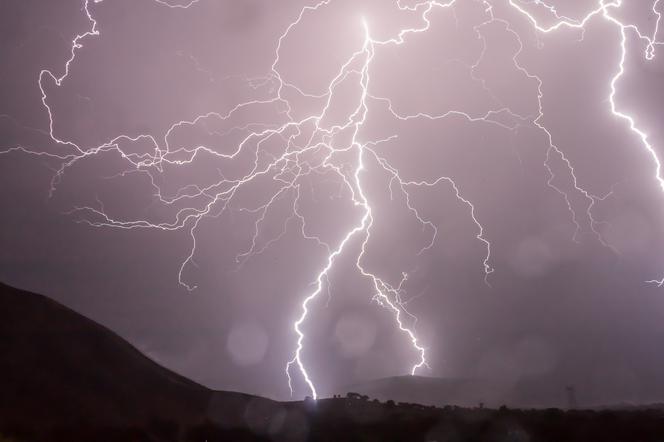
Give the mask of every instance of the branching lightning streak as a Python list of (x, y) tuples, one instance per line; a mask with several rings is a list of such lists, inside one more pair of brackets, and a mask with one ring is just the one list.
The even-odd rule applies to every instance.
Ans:
[[(540, 0), (534, 0), (538, 4), (543, 5), (553, 13), (558, 21), (549, 26), (541, 26), (537, 19), (523, 8), (518, 0), (509, 0), (509, 4), (528, 19), (537, 31), (544, 33), (554, 32), (562, 28), (580, 29), (584, 33), (586, 24), (596, 16), (600, 16), (617, 27), (620, 32), (620, 54), (617, 71), (610, 81), (610, 93), (608, 99), (611, 111), (613, 115), (627, 122), (630, 131), (635, 134), (643, 147), (650, 155), (655, 166), (654, 178), (664, 192), (664, 180), (661, 163), (654, 147), (649, 141), (646, 132), (639, 128), (634, 117), (618, 109), (616, 102), (617, 84), (624, 75), (627, 52), (628, 31), (633, 31), (640, 40), (645, 41), (646, 45), (644, 55), (647, 60), (653, 60), (656, 46), (664, 44), (664, 42), (656, 40), (662, 15), (657, 8), (660, 0), (655, 0), (652, 6), (652, 12), (657, 17), (655, 27), (651, 36), (644, 34), (634, 25), (624, 23), (611, 14), (611, 10), (619, 8), (622, 4), (622, 0), (599, 0), (597, 7), (591, 11), (580, 20), (572, 19), (558, 15), (554, 7)], [(541, 101), (543, 95), (541, 78), (535, 76), (539, 84), (540, 114), (535, 123), (539, 127), (546, 132), (549, 139), (551, 149), (559, 155), (567, 165), (573, 177), (574, 187), (591, 201), (586, 212), (591, 222), (591, 229), (603, 244), (607, 245), (595, 227), (598, 223), (591, 215), (591, 209), (596, 202), (607, 197), (609, 193), (601, 197), (592, 195), (578, 185), (576, 176), (570, 162), (560, 149), (553, 144), (551, 133), (539, 122), (543, 116)], [(660, 286), (664, 285), (664, 279), (646, 281), (650, 283), (654, 283)], [(566, 193), (557, 188), (564, 196), (570, 208), (569, 198)], [(574, 220), (578, 232), (580, 227), (574, 213)], [(551, 169), (547, 165), (551, 178), (550, 185), (554, 175)]]
[[(456, 117), (473, 124), (488, 124), (513, 132), (520, 126), (533, 126), (544, 134), (548, 142), (544, 164), (549, 176), (547, 184), (564, 198), (575, 227), (574, 242), (586, 224), (598, 241), (610, 248), (596, 228), (601, 223), (591, 214), (595, 204), (611, 194), (594, 195), (579, 185), (573, 165), (562, 150), (554, 143), (552, 133), (544, 126), (543, 81), (518, 62), (524, 47), (521, 39), (508, 20), (494, 15), (494, 2), (487, 0), (471, 0), (484, 6), (486, 20), (474, 28), (484, 47), (475, 63), (468, 67), (470, 74), (495, 101), (496, 107), (478, 116), (455, 110), (439, 114), (420, 112), (411, 115), (400, 112), (389, 98), (377, 96), (370, 91), (371, 64), (377, 50), (404, 44), (409, 35), (427, 32), (431, 28), (430, 14), (437, 8), (453, 10), (458, 0), (422, 0), (410, 6), (395, 2), (400, 11), (418, 13), (421, 26), (402, 29), (392, 38), (378, 40), (372, 37), (369, 26), (363, 19), (363, 45), (344, 62), (323, 93), (308, 92), (281, 77), (280, 69), (282, 44), (306, 17), (329, 6), (334, 0), (323, 0), (304, 7), (278, 38), (269, 75), (244, 80), (255, 92), (267, 87), (270, 93), (267, 98), (247, 101), (236, 105), (225, 113), (211, 112), (174, 123), (159, 140), (148, 134), (122, 134), (100, 145), (88, 148), (56, 136), (55, 119), (44, 84), (47, 79), (58, 88), (66, 80), (85, 39), (100, 36), (99, 26), (91, 10), (91, 3), (98, 4), (104, 0), (84, 0), (83, 8), (90, 25), (89, 30), (72, 38), (70, 56), (59, 76), (49, 69), (42, 69), (38, 78), (42, 104), (48, 116), (48, 131), (43, 131), (63, 153), (40, 151), (20, 145), (9, 147), (0, 153), (19, 152), (47, 157), (60, 162), (51, 182), (51, 195), (68, 168), (80, 161), (105, 153), (115, 153), (128, 163), (128, 169), (120, 175), (138, 173), (147, 176), (159, 203), (176, 211), (171, 218), (159, 221), (144, 219), (118, 219), (107, 213), (102, 202), (97, 200), (98, 207), (77, 206), (67, 213), (92, 226), (135, 229), (185, 230), (191, 238), (191, 249), (179, 268), (178, 281), (189, 291), (197, 287), (184, 281), (183, 273), (196, 254), (197, 229), (201, 220), (233, 211), (255, 216), (251, 244), (235, 257), (240, 267), (247, 259), (262, 253), (285, 236), (291, 223), (299, 223), (299, 234), (326, 252), (325, 264), (318, 272), (313, 289), (301, 302), (299, 315), (293, 324), (296, 340), (295, 350), (285, 369), (291, 394), (294, 390), (291, 370), (296, 368), (314, 399), (319, 394), (303, 360), (306, 335), (303, 327), (309, 316), (313, 303), (329, 284), (330, 273), (337, 259), (349, 249), (354, 241), (359, 241), (359, 252), (355, 257), (355, 267), (373, 286), (373, 300), (391, 312), (398, 328), (410, 342), (418, 357), (410, 372), (414, 374), (427, 364), (425, 347), (419, 342), (415, 332), (417, 317), (408, 311), (403, 296), (409, 275), (404, 272), (398, 283), (392, 283), (370, 270), (365, 263), (375, 219), (372, 207), (363, 185), (362, 174), (369, 164), (375, 164), (390, 177), (388, 189), (392, 198), (395, 188), (404, 198), (406, 209), (432, 235), (420, 254), (434, 247), (439, 228), (412, 203), (410, 192), (417, 188), (449, 185), (458, 201), (467, 207), (476, 229), (476, 238), (486, 249), (482, 262), (485, 283), (489, 286), (489, 276), (494, 270), (491, 264), (491, 246), (473, 203), (467, 198), (451, 176), (442, 176), (428, 180), (406, 177), (379, 152), (380, 143), (398, 139), (397, 135), (380, 140), (362, 140), (360, 132), (372, 105), (384, 107), (398, 121), (422, 119), (433, 121)], [(622, 5), (622, 0), (600, 0), (595, 8), (579, 20), (560, 15), (554, 6), (540, 1), (504, 0), (511, 8), (529, 21), (537, 32), (548, 33), (567, 28), (585, 31), (586, 23), (598, 16), (619, 28), (621, 53), (617, 73), (611, 78), (609, 100), (612, 114), (625, 121), (655, 162), (655, 177), (664, 192), (664, 185), (660, 161), (645, 132), (639, 128), (634, 117), (620, 110), (616, 103), (617, 86), (625, 71), (628, 33), (633, 31), (645, 45), (644, 57), (649, 60), (655, 57), (656, 47), (664, 43), (657, 39), (661, 17), (658, 7), (660, 0), (653, 1), (652, 12), (658, 19), (651, 35), (644, 34), (634, 25), (623, 23), (611, 13)], [(512, 58), (515, 69), (537, 85), (537, 114), (520, 115), (501, 103), (476, 73), (487, 49), (482, 27), (498, 22), (518, 41), (518, 49)], [(313, 175), (332, 176), (340, 181), (340, 195), (347, 192), (355, 207), (361, 209), (361, 216), (335, 246), (310, 232), (300, 206), (303, 178)], [(209, 146), (171, 147), (171, 136), (178, 129), (211, 121), (228, 122), (240, 111), (266, 105), (275, 106), (283, 121), (272, 124), (259, 123), (233, 127), (222, 135), (234, 132), (245, 134), (230, 153), (221, 153)], [(190, 165), (199, 157), (210, 157), (221, 162), (230, 162), (249, 154), (255, 155), (251, 167), (238, 178), (226, 178), (222, 173), (220, 180), (206, 185), (190, 184), (169, 195), (163, 191), (156, 177), (165, 167)], [(325, 124), (335, 92), (345, 81), (358, 81), (360, 91), (355, 107), (342, 124)], [(276, 201), (289, 200), (292, 211), (277, 235), (261, 244), (260, 231)], [(254, 207), (236, 206), (237, 196), (247, 185), (264, 178), (270, 178), (277, 188)], [(556, 158), (564, 164), (574, 191), (587, 201), (584, 221), (578, 216), (569, 192), (557, 185), (553, 162)], [(304, 98), (324, 101), (320, 111), (299, 119), (295, 117), (292, 103), (286, 96), (287, 91)], [(540, 5), (556, 19), (554, 24), (543, 27), (527, 9), (530, 4)], [(125, 152), (120, 143), (148, 142), (154, 149), (153, 154)], [(189, 9), (201, 0), (176, 4), (161, 0), (152, 0), (158, 5), (174, 9)], [(276, 154), (261, 147), (278, 140), (282, 150)], [(351, 133), (350, 141), (340, 146), (336, 144), (337, 135)], [(508, 114), (516, 123), (509, 125), (496, 117)], [(344, 162), (339, 159), (342, 154), (352, 155), (354, 161)], [(664, 279), (648, 282), (664, 285)]]

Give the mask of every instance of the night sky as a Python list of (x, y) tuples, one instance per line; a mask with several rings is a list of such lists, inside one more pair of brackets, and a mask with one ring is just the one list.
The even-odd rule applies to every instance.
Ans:
[[(617, 8), (592, 1), (551, 1), (548, 7), (533, 1), (463, 0), (445, 2), (369, 0), (292, 1), (248, 0), (201, 0), (193, 4), (147, 0), (64, 1), (0, 0), (0, 281), (46, 295), (109, 327), (156, 361), (206, 386), (284, 399), (291, 398), (285, 369), (297, 346), (294, 323), (302, 314), (302, 300), (315, 293), (300, 329), (305, 332), (301, 360), (321, 396), (336, 393), (339, 387), (372, 379), (409, 373), (421, 355), (397, 324), (386, 297), (424, 351), (428, 365), (417, 368), (416, 375), (492, 379), (510, 383), (527, 376), (574, 385), (587, 403), (664, 401), (664, 288), (646, 281), (664, 278), (664, 191), (657, 180), (657, 162), (640, 137), (611, 107), (633, 118), (657, 156), (664, 154), (664, 48), (647, 40), (664, 40), (664, 30), (657, 35), (659, 1), (632, 0)], [(294, 399), (311, 394), (296, 363), (290, 368)], [(620, 77), (622, 30), (626, 34), (624, 72)], [(528, 14), (543, 28), (569, 22), (550, 32), (537, 31)], [(572, 24), (591, 14), (582, 31)], [(72, 60), (72, 39), (91, 31), (79, 40)]]

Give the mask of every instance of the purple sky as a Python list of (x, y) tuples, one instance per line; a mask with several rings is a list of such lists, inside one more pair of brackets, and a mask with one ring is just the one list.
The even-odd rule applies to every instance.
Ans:
[[(110, 327), (160, 363), (210, 387), (244, 391), (282, 399), (290, 397), (285, 368), (297, 345), (293, 324), (302, 313), (302, 300), (317, 291), (317, 280), (331, 253), (340, 248), (300, 329), (306, 332), (301, 359), (321, 395), (336, 392), (335, 386), (408, 373), (421, 355), (396, 325), (394, 312), (376, 302), (374, 280), (426, 352), (427, 365), (416, 372), (425, 376), (494, 378), (509, 383), (530, 375), (576, 386), (581, 402), (664, 401), (664, 289), (645, 281), (664, 277), (664, 195), (656, 177), (656, 163), (628, 122), (611, 112), (611, 84), (621, 65), (621, 23), (626, 36), (625, 74), (617, 79), (614, 101), (619, 111), (632, 116), (656, 153), (664, 152), (664, 66), (658, 44), (647, 58), (647, 38), (654, 38), (661, 4), (636, 0), (595, 13), (582, 31), (571, 26), (539, 33), (518, 5), (545, 27), (582, 18), (598, 8), (597, 1), (556, 1), (554, 11), (534, 2), (461, 0), (448, 7), (423, 1), (333, 0), (326, 2), (201, 0), (185, 9), (153, 0), (106, 0), (88, 5), (99, 34), (83, 37), (67, 72), (73, 38), (93, 29), (82, 0), (25, 1), (0, 2), (0, 217), (0, 280), (45, 294)], [(291, 369), (295, 398), (310, 394), (296, 363)]]

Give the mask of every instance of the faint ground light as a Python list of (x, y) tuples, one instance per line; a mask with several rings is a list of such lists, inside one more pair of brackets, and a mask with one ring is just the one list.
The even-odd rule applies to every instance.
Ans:
[(266, 353), (269, 343), (269, 339), (263, 327), (259, 324), (250, 320), (249, 322), (238, 323), (234, 324), (228, 335), (226, 347), (233, 361), (236, 365), (245, 366), (254, 365), (262, 361)]
[(265, 435), (275, 435), (282, 431), (287, 416), (287, 412), (281, 404), (260, 398), (255, 398), (248, 403), (244, 412), (244, 419), (247, 426), (254, 434)]
[(286, 420), (287, 416), (287, 412), (283, 409), (271, 417), (271, 419), (268, 428), (268, 433), (272, 435), (277, 435), (282, 429)]

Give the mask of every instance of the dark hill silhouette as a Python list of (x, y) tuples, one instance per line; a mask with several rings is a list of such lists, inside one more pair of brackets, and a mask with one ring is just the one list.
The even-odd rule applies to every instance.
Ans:
[(566, 407), (565, 384), (541, 377), (522, 378), (514, 382), (507, 382), (498, 380), (466, 378), (468, 379), (413, 376), (407, 375), (378, 379), (341, 388), (341, 390), (353, 391), (383, 400), (392, 399), (398, 402), (410, 402), (438, 406), (455, 405), (465, 407), (474, 407), (481, 403), (488, 407), (496, 408), (502, 405), (506, 405), (510, 407), (533, 408)]
[(155, 417), (183, 422), (197, 421), (209, 414), (229, 424), (242, 419), (242, 413), (246, 405), (257, 398), (239, 393), (225, 392), (214, 392), (157, 364), (115, 333), (46, 297), (0, 284), (0, 423), (22, 425), (29, 423), (68, 425), (81, 424), (119, 426), (141, 424)]
[[(0, 284), (0, 442), (326, 442), (349, 441), (412, 442), (436, 441), (459, 442), (499, 441), (528, 442), (660, 442), (664, 431), (664, 409), (648, 409), (591, 411), (527, 410), (446, 407), (440, 408), (411, 403), (382, 402), (356, 392), (338, 398), (281, 403), (240, 393), (214, 392), (160, 366), (111, 331), (44, 297)], [(423, 378), (407, 377), (378, 381), (372, 385), (385, 394), (415, 394), (427, 388), (439, 394), (450, 394), (456, 388), (462, 391), (473, 386)], [(406, 398), (390, 397), (401, 402)]]

